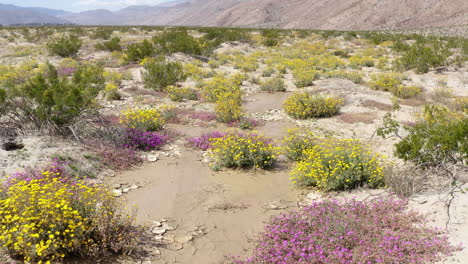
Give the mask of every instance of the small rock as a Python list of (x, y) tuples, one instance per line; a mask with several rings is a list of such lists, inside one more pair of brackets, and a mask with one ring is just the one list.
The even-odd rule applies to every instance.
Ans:
[(139, 188), (139, 186), (137, 185), (133, 185), (129, 187), (127, 187), (131, 190), (135, 190)]
[(125, 188), (121, 191), (124, 193), (127, 193), (131, 190), (129, 188)]
[(317, 200), (321, 198), (321, 195), (320, 195), (316, 193), (312, 192), (308, 194), (307, 195), (307, 199), (313, 201), (313, 200)]
[(175, 242), (177, 243), (172, 243), (167, 245), (166, 248), (173, 251), (177, 251), (183, 249), (183, 244), (181, 243), (179, 243)]
[(122, 191), (118, 189), (115, 189), (112, 191), (114, 196), (117, 197), (123, 196), (122, 195)]
[(121, 186), (121, 184), (115, 183), (117, 184), (112, 184), (110, 187), (113, 189), (119, 189)]
[(157, 227), (161, 227), (162, 225), (162, 223), (157, 221), (153, 221), (153, 222), (156, 228)]
[(158, 160), (159, 159), (159, 155), (157, 154), (153, 155), (149, 155), (147, 156), (147, 160), (150, 162), (154, 162)]
[(162, 235), (165, 233), (166, 233), (167, 230), (162, 227), (156, 227), (154, 228), (153, 228), (152, 232), (153, 234)]
[(162, 228), (166, 229), (168, 231), (172, 231), (176, 229), (177, 229), (177, 226), (173, 227), (172, 227), (165, 223), (163, 223), (162, 226)]

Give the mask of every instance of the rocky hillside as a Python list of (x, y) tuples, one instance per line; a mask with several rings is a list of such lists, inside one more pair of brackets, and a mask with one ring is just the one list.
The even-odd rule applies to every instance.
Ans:
[(339, 30), (397, 29), (405, 29), (425, 27), (444, 27), (456, 25), (468, 25), (468, 1), (464, 0), (178, 0), (155, 6), (131, 6), (115, 12), (104, 10), (96, 10), (77, 13), (63, 13), (56, 17), (78, 24), (95, 25), (178, 25), (205, 26), (267, 27), (290, 28), (305, 28)]

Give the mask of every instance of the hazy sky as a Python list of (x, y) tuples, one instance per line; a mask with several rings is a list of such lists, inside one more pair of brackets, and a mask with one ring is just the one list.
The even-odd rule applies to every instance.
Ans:
[(62, 9), (68, 11), (81, 11), (93, 9), (99, 9), (101, 8), (113, 10), (122, 8), (127, 6), (134, 5), (155, 5), (164, 2), (168, 2), (171, 0), (0, 0), (0, 4), (13, 4), (18, 6), (33, 7), (44, 7), (56, 9)]

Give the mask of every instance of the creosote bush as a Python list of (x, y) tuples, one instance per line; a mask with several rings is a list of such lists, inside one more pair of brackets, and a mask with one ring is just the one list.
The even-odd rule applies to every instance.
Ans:
[(211, 140), (213, 148), (212, 154), (216, 161), (217, 166), (229, 168), (250, 168), (254, 167), (258, 168), (267, 169), (274, 167), (276, 163), (276, 158), (279, 153), (277, 149), (273, 144), (271, 139), (261, 136), (254, 132), (249, 133), (231, 132), (220, 138), (214, 138)]
[(288, 213), (273, 218), (256, 240), (256, 245), (251, 256), (246, 259), (234, 258), (233, 263), (240, 264), (266, 263), (273, 264), (296, 263), (304, 264), (309, 263), (321, 263), (328, 264), (347, 263), (351, 264), (368, 263), (435, 263), (462, 249), (461, 246), (454, 246), (450, 244), (448, 236), (441, 233), (440, 229), (429, 227), (422, 215), (408, 210), (407, 201), (389, 197), (365, 201), (352, 200), (341, 202), (334, 200), (315, 201), (310, 206)]
[(146, 58), (153, 57), (151, 56), (155, 55), (155, 51), (153, 43), (148, 40), (145, 40), (140, 43), (133, 43), (129, 45), (128, 46), (125, 52), (125, 61), (128, 63), (132, 63), (139, 62)]
[(139, 230), (133, 226), (133, 217), (123, 212), (121, 203), (114, 198), (112, 194), (98, 185), (91, 184), (84, 181), (74, 181), (61, 177), (60, 173), (55, 171), (44, 171), (40, 178), (14, 181), (10, 186), (0, 189), (0, 221), (1, 225), (0, 246), (8, 252), (11, 256), (23, 259), (27, 262), (37, 262), (42, 263), (59, 262), (66, 257), (78, 255), (88, 257), (101, 258), (120, 253), (129, 253), (136, 247)]
[(283, 104), (283, 108), (287, 114), (296, 119), (303, 119), (325, 117), (329, 117), (337, 114), (341, 105), (343, 104), (343, 99), (333, 96), (323, 97), (325, 96), (316, 95), (306, 92), (299, 92), (287, 98)]
[(182, 52), (187, 54), (196, 55), (201, 55), (201, 47), (197, 41), (194, 37), (190, 36), (186, 30), (168, 30), (157, 36), (153, 37), (153, 41), (155, 45), (156, 51), (159, 53), (169, 53), (167, 54), (178, 52)]
[(57, 55), (63, 57), (71, 57), (77, 55), (82, 45), (82, 42), (77, 35), (64, 35), (59, 38), (55, 39), (53, 39), (47, 43), (47, 48), (50, 54), (55, 55)]
[(176, 62), (149, 60), (144, 65), (145, 71), (142, 71), (143, 80), (144, 82), (145, 88), (153, 89), (157, 91), (163, 91), (163, 89), (170, 85), (174, 85), (178, 82), (186, 79), (186, 75), (184, 74), (182, 65), (180, 63)]
[(351, 190), (359, 187), (366, 186), (373, 188), (383, 187), (384, 183), (382, 157), (369, 151), (369, 147), (364, 145), (357, 140), (345, 139), (326, 138), (322, 139), (317, 139), (318, 144), (305, 150), (303, 154), (304, 158), (297, 163), (291, 173), (291, 178), (295, 184), (306, 186), (312, 186), (324, 191), (330, 191)]
[(102, 42), (104, 43), (99, 43), (95, 45), (96, 49), (100, 50), (104, 50), (112, 52), (115, 51), (121, 51), (122, 49), (121, 45), (120, 44), (120, 39), (119, 37), (115, 37), (107, 41)]

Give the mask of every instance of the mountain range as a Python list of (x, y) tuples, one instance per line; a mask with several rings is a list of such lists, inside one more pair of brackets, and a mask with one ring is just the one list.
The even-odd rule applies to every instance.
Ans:
[(132, 6), (116, 11), (112, 11), (101, 9), (76, 13), (36, 7), (28, 8), (0, 4), (0, 24), (6, 25), (13, 24), (29, 24), (34, 23), (57, 24), (101, 25), (175, 25), (198, 26), (253, 27), (304, 28), (340, 30), (399, 29), (406, 29), (424, 27), (443, 27), (459, 25), (468, 25), (468, 1), (464, 0), (177, 0), (154, 6)]

